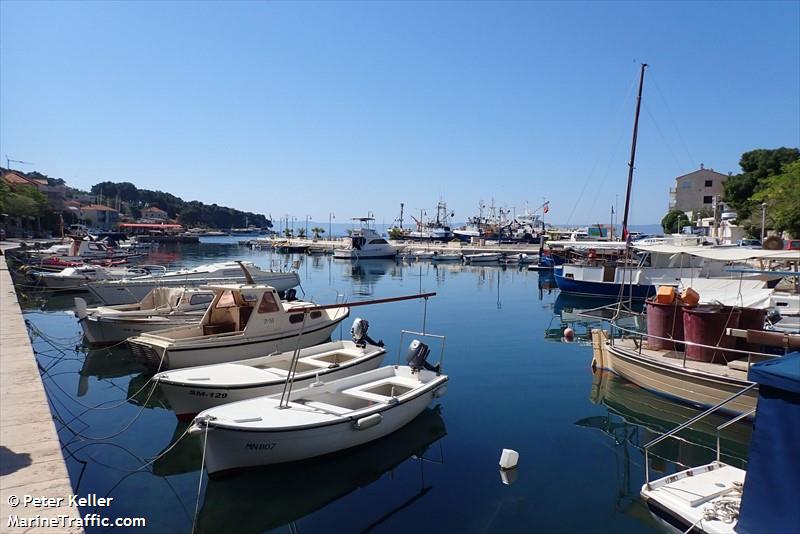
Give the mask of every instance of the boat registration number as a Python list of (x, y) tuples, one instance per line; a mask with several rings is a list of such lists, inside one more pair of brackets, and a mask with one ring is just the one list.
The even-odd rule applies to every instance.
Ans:
[(249, 443), (245, 444), (245, 449), (255, 451), (269, 451), (273, 450), (276, 445), (276, 442), (270, 442), (268, 443)]
[(223, 392), (210, 392), (199, 390), (189, 390), (189, 395), (203, 397), (207, 397), (213, 399), (223, 399), (227, 397), (229, 393)]

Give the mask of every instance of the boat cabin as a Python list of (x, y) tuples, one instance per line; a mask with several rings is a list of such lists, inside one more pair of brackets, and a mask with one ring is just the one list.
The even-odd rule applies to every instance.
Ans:
[[(290, 313), (296, 308), (298, 312), (303, 308), (313, 304), (302, 301), (282, 301), (277, 289), (267, 285), (239, 284), (205, 286), (204, 289), (214, 290), (215, 296), (201, 322), (203, 336), (227, 333), (242, 332), (250, 326), (254, 334), (273, 329), (275, 324), (284, 319), (279, 316), (289, 313), (288, 321), (291, 324), (298, 324), (303, 322), (303, 313)], [(315, 311), (308, 314), (307, 323), (322, 317), (322, 311)]]

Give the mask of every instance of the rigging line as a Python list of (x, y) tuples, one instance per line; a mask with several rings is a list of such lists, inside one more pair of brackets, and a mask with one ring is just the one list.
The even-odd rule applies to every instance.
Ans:
[(667, 147), (670, 154), (673, 158), (678, 168), (682, 165), (672, 148), (669, 142), (660, 127), (655, 117), (650, 110), (649, 106), (643, 102), (643, 107), (646, 112), (653, 122), (659, 135), (664, 143)]
[(678, 137), (684, 150), (689, 158), (689, 168), (692, 168), (695, 164), (695, 160), (688, 148), (688, 147), (675, 120), (667, 101), (663, 94), (657, 81), (657, 77), (653, 73), (651, 68), (650, 75), (650, 79), (656, 87), (656, 90), (666, 109), (669, 118), (672, 122)]
[(198, 487), (194, 516), (192, 524), (192, 533), (196, 532), (196, 524), (199, 511), (199, 507), (203, 478), (203, 474), (206, 452), (208, 431), (209, 427), (208, 422), (204, 426), (205, 430), (204, 435), (201, 463), (199, 474)]
[[(575, 203), (573, 204), (573, 208), (568, 217), (566, 223), (568, 225), (570, 224), (576, 208), (580, 202), (597, 167), (605, 151), (601, 150), (600, 149), (594, 162)], [(613, 117), (619, 117), (629, 99), (632, 92), (636, 85), (637, 77), (634, 75), (625, 97), (621, 102)], [(604, 139), (609, 138), (614, 126), (613, 121), (610, 121), (608, 128), (603, 136)], [(618, 139), (615, 144), (619, 143)]]
[[(596, 203), (602, 192), (606, 181), (610, 173), (612, 165), (616, 162), (610, 157), (608, 163), (605, 173), (600, 181), (599, 186), (598, 184), (597, 194), (593, 196), (591, 205), (589, 209), (589, 213), (593, 210)], [(613, 151), (615, 153), (619, 148), (624, 136), (624, 131), (620, 128), (618, 135)], [(576, 206), (572, 208), (574, 212)]]

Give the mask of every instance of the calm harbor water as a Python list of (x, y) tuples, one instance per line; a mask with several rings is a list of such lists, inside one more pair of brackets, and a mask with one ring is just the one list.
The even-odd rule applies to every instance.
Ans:
[[(196, 532), (260, 532), (275, 529), (308, 532), (422, 531), (473, 532), (653, 532), (656, 528), (637, 494), (644, 479), (642, 444), (698, 413), (694, 410), (662, 399), (612, 375), (591, 370), (591, 345), (581, 335), (591, 326), (573, 314), (598, 303), (560, 296), (546, 275), (513, 268), (420, 264), (373, 260), (353, 264), (325, 257), (279, 255), (240, 247), (231, 239), (218, 239), (196, 245), (161, 246), (146, 262), (190, 266), (213, 261), (244, 258), (263, 266), (297, 267), (305, 296), (321, 303), (333, 302), (339, 292), (352, 301), (428, 291), (438, 292), (427, 304), (426, 331), (447, 336), (443, 369), (450, 377), (447, 395), (406, 428), (368, 446), (304, 463), (258, 469), (221, 480), (203, 480), (196, 523)], [(187, 426), (178, 422), (156, 390), (150, 389), (145, 371), (130, 360), (125, 347), (89, 351), (80, 344), (80, 328), (70, 311), (73, 293), (28, 293), (25, 318), (34, 326), (33, 341), (76, 493), (114, 496), (110, 509), (81, 509), (109, 516), (146, 516), (148, 532), (190, 532), (195, 518), (201, 457), (200, 439), (188, 436), (173, 444)], [(371, 337), (384, 340), (390, 350), (385, 363), (397, 360), (400, 329), (422, 329), (423, 305), (420, 300), (353, 309), (351, 316), (369, 319)], [(677, 462), (692, 465), (713, 460), (718, 418), (712, 418), (656, 448), (655, 472), (675, 471)], [(751, 427), (741, 423), (723, 433), (723, 459), (737, 466), (744, 466)], [(512, 485), (503, 485), (497, 464), (502, 447), (520, 452), (520, 462)], [(580, 334), (575, 343), (563, 343), (560, 333), (568, 323)], [(350, 320), (340, 334), (348, 337)]]

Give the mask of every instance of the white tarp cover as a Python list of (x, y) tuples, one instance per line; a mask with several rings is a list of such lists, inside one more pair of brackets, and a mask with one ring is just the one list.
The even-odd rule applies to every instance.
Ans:
[(770, 298), (774, 290), (766, 288), (766, 281), (754, 280), (701, 278), (697, 279), (681, 278), (681, 289), (692, 287), (699, 295), (701, 304), (720, 304), (730, 306), (765, 309), (770, 307)]
[(548, 247), (555, 248), (569, 248), (578, 250), (587, 249), (603, 249), (624, 250), (626, 246), (626, 242), (612, 241), (586, 241), (564, 240), (555, 240), (547, 242)]
[(742, 261), (751, 259), (800, 261), (800, 251), (786, 250), (775, 250), (753, 249), (742, 247), (728, 247), (657, 245), (633, 245), (638, 250), (652, 253), (665, 254), (677, 254), (681, 253), (713, 260), (726, 261)]

